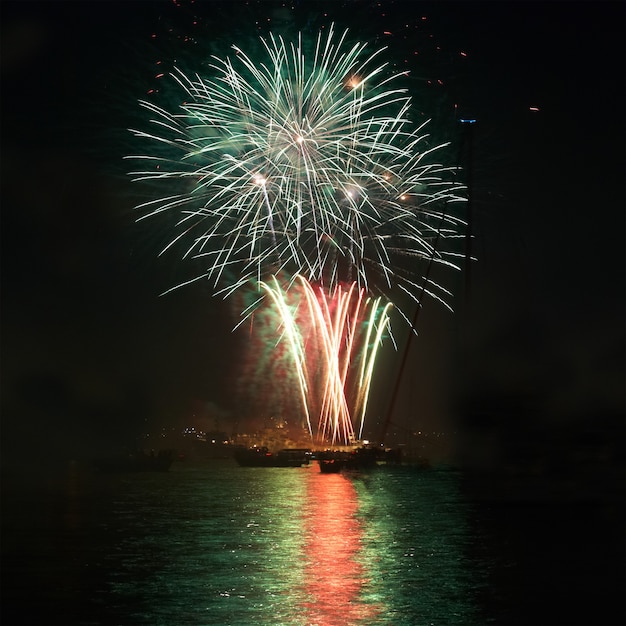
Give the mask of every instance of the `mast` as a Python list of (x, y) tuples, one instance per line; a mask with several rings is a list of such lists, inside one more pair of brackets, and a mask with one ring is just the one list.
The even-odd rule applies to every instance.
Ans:
[[(473, 153), (474, 149), (473, 142), (473, 130), (477, 121), (473, 118), (468, 119), (459, 119), (459, 123), (466, 127), (460, 150), (462, 151), (465, 143), (467, 150), (467, 192), (465, 246), (465, 260), (464, 264), (465, 278), (465, 303), (466, 311), (469, 306), (470, 296), (473, 228), (473, 208), (472, 204), (473, 188)], [(409, 351), (416, 329), (419, 313), (422, 307), (422, 298), (432, 265), (440, 234), (439, 228), (429, 263), (424, 278), (416, 309), (412, 319), (410, 331), (403, 354), (398, 375), (395, 382), (390, 402), (381, 433), (380, 441), (384, 443), (396, 403), (399, 387), (404, 373)], [(441, 223), (446, 216), (442, 215)]]
[(459, 123), (465, 127), (464, 140), (467, 150), (467, 188), (466, 221), (464, 266), (465, 278), (465, 303), (466, 311), (469, 307), (471, 290), (471, 273), (472, 251), (473, 229), (473, 200), (474, 140), (474, 129), (478, 120), (472, 118), (467, 119), (460, 119)]

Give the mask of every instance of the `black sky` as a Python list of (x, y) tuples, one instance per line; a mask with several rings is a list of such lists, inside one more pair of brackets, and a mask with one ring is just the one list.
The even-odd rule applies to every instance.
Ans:
[[(185, 48), (178, 37), (200, 15), (194, 37), (216, 41), (232, 32), (234, 38), (254, 30), (248, 16), (275, 16), (280, 3), (62, 2), (3, 2), (2, 7), (2, 357), (3, 445), (80, 446), (88, 441), (112, 442), (147, 425), (181, 423), (200, 406), (227, 423), (237, 415), (237, 361), (243, 338), (230, 332), (229, 308), (217, 304), (206, 287), (193, 287), (161, 299), (157, 295), (184, 271), (169, 259), (155, 260), (159, 236), (134, 223), (132, 191), (120, 158), (133, 149), (126, 127), (136, 119), (133, 104), (151, 83), (155, 58)], [(401, 37), (403, 23), (425, 17), (441, 49), (438, 71), (451, 73), (448, 94), (459, 106), (459, 113), (479, 119), (473, 135), (474, 262), (468, 304), (462, 276), (457, 279), (454, 317), (430, 303), (425, 307), (399, 397), (394, 423), (435, 429), (468, 426), (477, 415), (508, 414), (516, 421), (562, 428), (624, 413), (625, 227), (624, 134), (624, 6), (622, 2), (301, 2), (288, 9), (300, 26), (324, 12), (358, 32), (375, 33), (392, 26), (396, 30), (384, 43), (404, 51), (414, 43)], [(400, 355), (386, 354), (387, 378), (379, 381), (375, 420), (384, 418)]]

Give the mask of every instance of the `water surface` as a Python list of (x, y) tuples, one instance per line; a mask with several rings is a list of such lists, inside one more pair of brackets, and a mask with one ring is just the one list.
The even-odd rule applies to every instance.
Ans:
[(623, 559), (616, 551), (614, 509), (583, 502), (496, 500), (471, 497), (465, 474), (443, 468), (420, 470), (410, 467), (385, 468), (361, 473), (321, 474), (315, 464), (305, 468), (240, 468), (231, 460), (177, 463), (165, 474), (98, 475), (71, 464), (59, 480), (52, 475), (37, 488), (3, 493), (2, 566), (2, 624), (35, 626), (199, 626), (212, 624), (226, 626), (438, 626), (620, 624), (609, 616), (619, 615)]

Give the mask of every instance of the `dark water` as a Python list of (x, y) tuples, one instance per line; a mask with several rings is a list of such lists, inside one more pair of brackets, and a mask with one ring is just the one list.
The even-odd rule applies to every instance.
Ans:
[[(619, 624), (622, 594), (614, 544), (609, 544), (600, 522), (610, 529), (610, 514), (579, 504), (558, 505), (479, 498), (463, 473), (441, 469), (390, 468), (359, 474), (321, 475), (315, 464), (307, 468), (241, 468), (227, 460), (176, 464), (168, 474), (95, 475), (71, 465), (61, 480), (34, 494), (13, 494), (3, 515), (2, 625), (130, 625), (352, 625)], [(582, 533), (596, 533), (594, 541)]]

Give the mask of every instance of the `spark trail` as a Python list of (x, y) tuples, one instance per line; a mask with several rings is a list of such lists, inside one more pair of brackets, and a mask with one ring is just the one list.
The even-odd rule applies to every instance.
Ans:
[(380, 298), (371, 298), (354, 282), (348, 286), (337, 285), (329, 295), (320, 285), (316, 289), (304, 276), (297, 276), (289, 286), (283, 288), (276, 277), (260, 284), (279, 313), (281, 340), (289, 345), (296, 371), (304, 414), (309, 432), (318, 443), (348, 444), (362, 438), (363, 429), (376, 357), (389, 323), (390, 302), (383, 306)]

